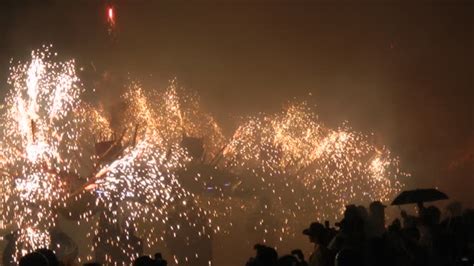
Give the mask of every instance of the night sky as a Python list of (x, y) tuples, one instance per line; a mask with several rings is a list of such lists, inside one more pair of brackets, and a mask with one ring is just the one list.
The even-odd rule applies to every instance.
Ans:
[[(474, 2), (467, 1), (207, 1), (52, 1), (0, 1), (0, 90), (5, 94), (9, 60), (26, 58), (31, 50), (51, 42), (62, 56), (76, 58), (79, 65), (88, 70), (93, 64), (98, 72), (109, 71), (140, 80), (149, 86), (162, 87), (175, 76), (181, 85), (197, 93), (205, 106), (230, 133), (236, 125), (236, 117), (261, 112), (274, 112), (290, 101), (306, 100), (315, 106), (322, 121), (331, 126), (338, 126), (347, 120), (354, 129), (367, 133), (373, 132), (378, 143), (389, 147), (401, 160), (403, 169), (413, 174), (409, 187), (427, 187), (438, 186), (453, 198), (473, 204), (474, 164)], [(117, 23), (114, 37), (108, 36), (105, 14), (107, 4), (116, 7)]]

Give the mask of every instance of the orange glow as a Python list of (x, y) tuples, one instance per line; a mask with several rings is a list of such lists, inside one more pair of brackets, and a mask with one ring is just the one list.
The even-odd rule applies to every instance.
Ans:
[(107, 12), (108, 20), (112, 23), (114, 23), (114, 11), (112, 7), (108, 7)]

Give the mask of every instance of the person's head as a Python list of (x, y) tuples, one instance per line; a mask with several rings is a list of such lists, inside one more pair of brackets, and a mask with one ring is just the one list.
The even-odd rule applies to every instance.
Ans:
[(303, 234), (308, 236), (310, 241), (311, 242), (319, 245), (323, 245), (325, 244), (326, 234), (326, 230), (324, 226), (320, 223), (318, 222), (312, 222), (309, 227), (303, 230)]
[(344, 219), (348, 221), (353, 221), (351, 220), (358, 219), (359, 217), (359, 211), (356, 205), (350, 204), (351, 205), (347, 205), (345, 210), (344, 213)]
[(32, 252), (22, 257), (19, 262), (19, 266), (49, 266), (47, 258), (45, 256), (38, 252)]
[(325, 228), (329, 229), (330, 227), (330, 222), (327, 220), (325, 220), (324, 223)]
[(58, 266), (59, 264), (59, 262), (55, 254), (52, 250), (44, 248), (36, 250), (36, 252), (40, 253), (47, 259), (48, 263), (49, 266)]
[(167, 261), (163, 259), (162, 254), (158, 252), (154, 254), (155, 265), (158, 266), (165, 266), (167, 265)]
[(91, 262), (87, 263), (84, 263), (83, 266), (101, 266), (101, 264), (97, 262)]
[(134, 261), (133, 266), (153, 266), (155, 265), (155, 261), (153, 260), (148, 256), (142, 256), (140, 257), (139, 257)]
[(363, 230), (364, 222), (365, 222), (363, 218), (361, 217), (360, 212), (361, 212), (356, 205), (350, 204), (352, 205), (347, 205), (345, 210), (344, 213), (344, 218), (337, 224), (343, 232), (348, 233), (346, 234), (351, 234), (359, 232)]
[(382, 214), (384, 214), (386, 206), (379, 201), (372, 201), (369, 206), (369, 210), (371, 215)]
[(275, 249), (274, 248), (259, 244), (257, 244), (253, 247), (256, 251), (256, 260), (264, 265), (275, 265), (278, 259), (278, 255)]

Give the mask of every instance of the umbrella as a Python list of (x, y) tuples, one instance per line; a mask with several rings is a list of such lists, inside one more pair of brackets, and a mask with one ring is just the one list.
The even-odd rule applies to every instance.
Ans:
[(397, 196), (390, 205), (398, 205), (418, 203), (434, 201), (448, 199), (448, 196), (444, 193), (436, 189), (416, 189), (414, 190), (404, 191)]

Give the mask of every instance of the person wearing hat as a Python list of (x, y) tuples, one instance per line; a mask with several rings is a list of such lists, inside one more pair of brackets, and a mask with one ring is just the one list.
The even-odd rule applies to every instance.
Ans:
[(326, 238), (327, 232), (325, 228), (322, 224), (317, 222), (313, 222), (307, 229), (303, 230), (303, 234), (309, 237), (310, 242), (314, 244), (314, 249), (312, 254), (310, 255), (308, 263), (309, 266), (326, 266), (330, 265), (330, 255), (328, 250), (326, 246)]

